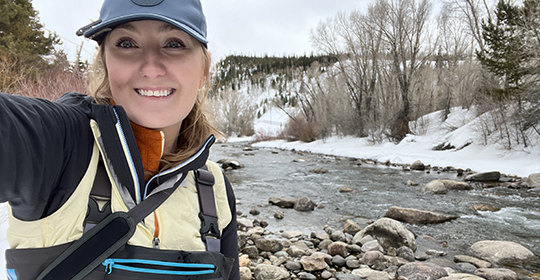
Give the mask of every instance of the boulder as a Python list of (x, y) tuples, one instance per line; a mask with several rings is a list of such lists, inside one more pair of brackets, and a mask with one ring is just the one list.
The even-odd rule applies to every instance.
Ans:
[(422, 171), (425, 170), (425, 165), (419, 160), (418, 160), (414, 162), (410, 165), (410, 169), (413, 170), (418, 170)]
[(489, 204), (481, 203), (473, 206), (472, 209), (478, 211), (483, 211), (496, 212), (500, 210), (500, 208), (494, 206)]
[(303, 196), (296, 200), (296, 201), (293, 207), (295, 210), (300, 211), (306, 212), (307, 211), (312, 211), (315, 209), (316, 205), (311, 199), (305, 196)]
[(448, 276), (447, 271), (443, 268), (439, 266), (429, 262), (421, 263), (423, 262), (412, 262), (404, 265), (399, 268), (397, 272), (398, 276), (403, 277), (406, 279), (437, 279)]
[(520, 264), (528, 262), (532, 262), (536, 260), (536, 256), (529, 250), (523, 246), (514, 242), (508, 241), (502, 241), (487, 240), (474, 243), (469, 249), (469, 254), (478, 258), (489, 261), (496, 264)]
[(240, 267), (240, 280), (251, 280), (252, 278), (252, 274), (251, 270), (247, 267)]
[(492, 264), (489, 262), (471, 256), (463, 255), (456, 255), (454, 256), (454, 260), (456, 263), (463, 262), (473, 264), (475, 267), (480, 268), (487, 268), (491, 267)]
[(446, 277), (440, 278), (437, 280), (485, 280), (485, 278), (465, 273), (451, 273), (450, 275)]
[(362, 229), (357, 223), (352, 220), (348, 219), (347, 219), (343, 227), (343, 232), (352, 235), (354, 235)]
[(237, 169), (244, 168), (245, 166), (245, 165), (237, 160), (233, 159), (221, 159), (217, 161), (217, 163), (222, 165), (220, 166), (224, 169)]
[(320, 167), (316, 167), (318, 168), (315, 168), (309, 171), (316, 174), (323, 174), (328, 173), (328, 170)]
[(281, 208), (287, 208), (292, 209), (294, 206), (296, 202), (296, 199), (287, 198), (271, 197), (269, 199), (269, 203), (273, 205), (275, 205)]
[(489, 171), (491, 172), (486, 172), (476, 173), (469, 175), (464, 178), (465, 181), (499, 181), (501, 174), (499, 171)]
[(527, 179), (526, 182), (529, 188), (540, 188), (540, 173), (532, 173), (534, 174), (530, 174)]
[(328, 254), (332, 256), (339, 255), (343, 257), (346, 257), (348, 253), (347, 248), (347, 244), (343, 242), (338, 241), (330, 244), (327, 249), (328, 250)]
[(284, 268), (267, 264), (260, 264), (255, 267), (254, 272), (254, 278), (257, 280), (282, 280), (289, 279), (290, 275), (288, 271)]
[(406, 246), (410, 248), (414, 251), (416, 250), (416, 243), (414, 234), (401, 223), (396, 220), (388, 218), (381, 218), (356, 234), (353, 239), (353, 243), (356, 244), (366, 235), (370, 235), (377, 240), (382, 247), (386, 250), (392, 247), (394, 248), (398, 248), (402, 246)]
[(450, 190), (469, 190), (473, 189), (471, 185), (469, 183), (465, 182), (449, 180), (443, 180), (437, 179), (430, 182), (424, 186), (424, 191), (429, 192), (436, 194), (444, 194), (448, 192)]
[(476, 275), (485, 279), (490, 280), (518, 280), (517, 273), (509, 269), (503, 268), (479, 268), (473, 273)]
[(386, 211), (385, 217), (404, 222), (411, 224), (435, 224), (442, 223), (458, 218), (458, 216), (450, 215), (442, 213), (432, 211), (422, 210), (410, 208), (404, 208), (393, 206)]

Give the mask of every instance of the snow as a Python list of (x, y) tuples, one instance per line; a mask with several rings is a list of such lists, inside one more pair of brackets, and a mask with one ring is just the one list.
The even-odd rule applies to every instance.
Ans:
[[(470, 169), (475, 172), (499, 171), (506, 174), (513, 174), (523, 177), (535, 173), (540, 173), (540, 140), (537, 136), (533, 142), (534, 146), (524, 149), (508, 150), (500, 147), (498, 143), (483, 145), (482, 135), (477, 131), (478, 124), (483, 118), (490, 117), (483, 114), (477, 118), (474, 109), (468, 110), (459, 107), (453, 109), (445, 122), (440, 121), (439, 112), (432, 113), (411, 124), (417, 135), (408, 135), (398, 144), (388, 141), (375, 144), (367, 138), (341, 137), (336, 136), (308, 143), (297, 141), (276, 140), (253, 143), (253, 147), (266, 148), (276, 148), (303, 151), (331, 155), (376, 160), (382, 162), (388, 161), (398, 164), (410, 164), (417, 160), (429, 165), (443, 167), (451, 166), (457, 168)], [(281, 110), (274, 108), (255, 122), (257, 127), (264, 127), (265, 132), (271, 131), (280, 132), (289, 118)], [(452, 144), (456, 148), (443, 151), (436, 151), (431, 148), (443, 143)], [(268, 122), (268, 113), (271, 113), (272, 123)], [(266, 133), (265, 136), (277, 136), (278, 133), (272, 134)], [(245, 139), (231, 139), (228, 141), (240, 141)]]
[[(454, 108), (444, 122), (439, 121), (439, 112), (427, 115), (410, 125), (417, 135), (409, 135), (398, 144), (387, 141), (376, 144), (366, 138), (342, 137), (333, 137), (308, 143), (298, 141), (290, 142), (283, 140), (256, 142), (252, 146), (262, 148), (275, 148), (304, 151), (323, 154), (375, 160), (382, 162), (388, 161), (399, 164), (410, 164), (417, 160), (421, 161), (425, 164), (442, 167), (451, 166), (464, 169), (469, 168), (476, 172), (499, 171), (506, 174), (514, 174), (520, 176), (527, 176), (533, 173), (540, 173), (540, 139), (534, 139), (533, 145), (526, 149), (507, 150), (502, 148), (496, 143), (481, 145), (482, 140), (476, 128), (479, 121), (490, 116), (485, 114), (477, 118), (474, 110), (467, 110), (460, 108)], [(276, 137), (284, 129), (289, 118), (282, 110), (275, 108), (269, 108), (263, 116), (255, 121), (255, 129), (256, 133), (253, 137), (229, 138), (228, 142), (238, 142), (253, 141), (261, 137)], [(0, 226), (0, 251), (9, 248), (5, 235), (7, 228), (7, 222), (2, 222)], [(432, 148), (442, 143), (448, 143), (456, 147), (455, 149), (435, 152)], [(5, 205), (0, 205), (0, 217), (5, 217)], [(6, 279), (5, 271), (0, 269), (0, 278)], [(3, 254), (0, 261), (5, 263)]]

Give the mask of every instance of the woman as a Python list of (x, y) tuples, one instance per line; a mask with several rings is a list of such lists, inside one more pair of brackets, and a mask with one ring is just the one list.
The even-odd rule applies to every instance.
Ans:
[(56, 102), (0, 94), (0, 177), (2, 181), (0, 200), (9, 204), (9, 225), (7, 236), (11, 248), (5, 252), (9, 279), (138, 279), (239, 279), (235, 200), (231, 186), (216, 164), (207, 160), (209, 149), (214, 141), (213, 133), (220, 134), (210, 124), (202, 111), (209, 77), (210, 57), (207, 47), (205, 18), (199, 0), (104, 0), (99, 20), (79, 29), (78, 34), (96, 40), (99, 45), (92, 97), (74, 93), (66, 94)]

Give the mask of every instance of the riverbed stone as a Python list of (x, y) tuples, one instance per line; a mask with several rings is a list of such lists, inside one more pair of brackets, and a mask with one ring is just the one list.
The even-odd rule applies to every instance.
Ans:
[(288, 270), (293, 271), (297, 271), (302, 269), (302, 265), (299, 261), (295, 261), (291, 260), (285, 263), (285, 266)]
[(354, 236), (356, 233), (362, 230), (362, 228), (355, 222), (353, 220), (347, 219), (343, 227), (343, 232)]
[(411, 164), (410, 167), (411, 170), (417, 170), (421, 171), (425, 170), (425, 165), (419, 160), (417, 160)]
[(378, 240), (372, 240), (367, 242), (362, 245), (361, 250), (363, 252), (375, 251), (379, 251), (383, 252), (384, 250), (384, 248), (379, 244)]
[(275, 205), (281, 208), (285, 208), (292, 209), (294, 206), (296, 202), (296, 199), (289, 198), (271, 197), (269, 199), (269, 203), (273, 205)]
[(328, 239), (330, 238), (329, 234), (324, 231), (320, 230), (316, 231), (312, 231), (310, 234), (311, 239), (312, 238), (316, 238), (320, 240)]
[(439, 278), (439, 280), (485, 280), (485, 278), (484, 278), (470, 274), (464, 273), (452, 273), (448, 275), (450, 276)]
[(509, 269), (503, 268), (478, 268), (474, 273), (475, 275), (483, 278), (489, 280), (517, 280), (517, 273)]
[(339, 280), (361, 280), (363, 279), (359, 276), (353, 274), (337, 273), (336, 275), (336, 279)]
[(324, 168), (320, 167), (317, 167), (309, 171), (316, 174), (323, 174), (328, 173), (328, 170)]
[(526, 182), (529, 188), (540, 188), (540, 173), (532, 173), (534, 174), (530, 174), (525, 182)]
[(237, 221), (237, 226), (239, 229), (246, 228), (253, 228), (253, 221), (245, 218), (238, 218)]
[(455, 255), (454, 257), (454, 261), (457, 263), (464, 262), (472, 264), (476, 267), (479, 268), (488, 268), (492, 266), (493, 265), (489, 262), (481, 259), (466, 255)]
[(509, 241), (484, 240), (474, 243), (469, 249), (469, 254), (478, 258), (489, 261), (496, 264), (508, 264), (525, 263), (535, 261), (537, 258), (532, 252), (523, 246), (517, 243)]
[(500, 210), (501, 209), (490, 204), (484, 203), (479, 203), (481, 204), (476, 204), (471, 208), (474, 210), (479, 211), (483, 211), (496, 212)]
[(316, 280), (317, 278), (316, 276), (310, 273), (306, 272), (302, 272), (298, 274), (298, 278), (301, 280)]
[(305, 196), (303, 196), (296, 200), (296, 201), (293, 207), (295, 210), (304, 212), (308, 211), (312, 211), (315, 209), (316, 205), (311, 199)]
[(294, 257), (294, 258), (308, 255), (308, 253), (303, 249), (296, 246), (292, 246), (286, 250), (289, 256)]
[(414, 251), (410, 248), (406, 246), (402, 246), (398, 248), (396, 252), (397, 257), (398, 257), (402, 258), (410, 262), (414, 262), (415, 260), (415, 256)]
[(240, 267), (240, 280), (251, 280), (252, 278), (252, 274), (251, 270), (247, 267)]
[(225, 169), (236, 169), (245, 168), (245, 165), (239, 161), (235, 159), (221, 159), (216, 162), (219, 164), (221, 164), (222, 168)]
[(256, 280), (282, 280), (289, 279), (290, 275), (288, 271), (284, 268), (267, 264), (260, 264), (255, 267), (254, 272), (255, 273), (253, 273)]
[(347, 244), (343, 242), (339, 241), (338, 241), (330, 244), (327, 249), (328, 250), (328, 254), (332, 256), (339, 255), (343, 257), (346, 257), (348, 253), (347, 248)]
[(422, 210), (410, 208), (405, 208), (393, 206), (386, 211), (385, 217), (404, 222), (411, 224), (435, 224), (442, 223), (458, 218), (458, 216), (450, 215), (433, 211)]
[(379, 259), (380, 259), (384, 258), (384, 254), (382, 252), (378, 251), (368, 251), (370, 252), (366, 252), (362, 257), (361, 262), (362, 263), (366, 265), (371, 266)]
[(241, 249), (241, 251), (242, 253), (247, 255), (250, 259), (256, 259), (259, 257), (259, 253), (257, 247), (253, 246), (247, 246)]
[(410, 247), (414, 252), (417, 248), (414, 234), (401, 223), (396, 220), (388, 218), (381, 218), (368, 226), (354, 236), (353, 243), (358, 244), (355, 240), (359, 240), (366, 235), (370, 235), (379, 242), (379, 243), (386, 251), (391, 247), (398, 248), (402, 246)]
[(261, 238), (263, 239), (259, 239), (255, 240), (255, 245), (259, 250), (274, 253), (278, 251), (282, 250), (283, 246), (279, 240), (275, 239), (267, 239)]
[(315, 253), (310, 256), (304, 256), (300, 259), (300, 263), (301, 263), (304, 270), (307, 271), (315, 271), (322, 270), (328, 267), (328, 265), (323, 255), (321, 254), (315, 254)]
[(456, 263), (455, 265), (457, 269), (458, 270), (465, 273), (474, 274), (474, 273), (478, 268), (472, 264), (467, 262), (459, 262), (461, 263)]
[(471, 185), (469, 183), (460, 181), (449, 180), (435, 179), (437, 180), (433, 180), (424, 186), (424, 191), (431, 193), (438, 194), (445, 194), (450, 190), (469, 190), (473, 189)]
[(342, 267), (344, 266), (346, 262), (345, 258), (339, 255), (337, 255), (332, 257), (332, 264), (338, 267)]
[(447, 271), (443, 268), (439, 266), (429, 262), (411, 262), (413, 263), (408, 263), (399, 268), (397, 272), (398, 276), (406, 277), (404, 279), (437, 279), (448, 276)]
[(501, 174), (499, 171), (491, 171), (489, 172), (483, 172), (471, 174), (465, 177), (464, 180), (467, 181), (499, 181)]

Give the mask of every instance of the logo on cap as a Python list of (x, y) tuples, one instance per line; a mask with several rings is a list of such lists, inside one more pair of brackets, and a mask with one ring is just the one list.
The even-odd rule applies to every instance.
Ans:
[(158, 5), (164, 1), (165, 0), (130, 0), (137, 5), (142, 6), (148, 6), (146, 7), (154, 6)]

